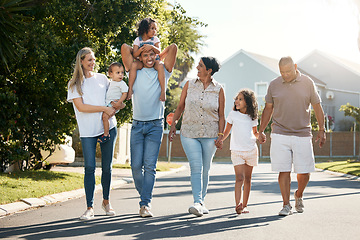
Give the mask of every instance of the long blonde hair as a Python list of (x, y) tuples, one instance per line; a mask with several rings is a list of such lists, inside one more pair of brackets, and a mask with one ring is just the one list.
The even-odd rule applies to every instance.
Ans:
[(73, 74), (71, 79), (69, 82), (69, 87), (73, 92), (74, 86), (76, 86), (78, 93), (82, 96), (83, 94), (81, 88), (84, 78), (84, 74), (83, 69), (81, 64), (81, 60), (83, 60), (87, 54), (92, 53), (93, 53), (92, 49), (88, 47), (84, 47), (77, 53), (75, 65)]

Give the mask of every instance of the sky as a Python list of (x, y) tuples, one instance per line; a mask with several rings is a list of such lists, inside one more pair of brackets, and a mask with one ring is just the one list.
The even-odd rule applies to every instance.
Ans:
[(283, 56), (292, 56), (295, 62), (300, 60), (316, 49), (332, 55), (346, 59), (360, 64), (360, 53), (357, 44), (359, 21), (357, 7), (352, 0), (216, 0), (169, 0), (173, 4), (177, 1), (186, 11), (186, 15), (199, 20), (209, 25), (198, 29), (201, 34), (206, 36), (200, 54), (194, 56), (196, 64), (187, 76), (191, 78), (196, 77), (196, 66), (201, 56), (212, 56), (217, 58), (221, 63), (241, 49), (254, 53), (277, 59)]

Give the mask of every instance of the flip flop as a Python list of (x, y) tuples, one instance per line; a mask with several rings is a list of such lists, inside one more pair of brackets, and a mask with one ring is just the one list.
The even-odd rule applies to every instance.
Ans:
[(110, 134), (107, 136), (106, 137), (103, 133), (103, 135), (99, 137), (97, 141), (100, 143), (104, 143), (110, 140)]

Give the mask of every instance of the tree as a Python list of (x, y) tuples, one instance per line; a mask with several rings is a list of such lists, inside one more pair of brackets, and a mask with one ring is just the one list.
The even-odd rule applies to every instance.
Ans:
[[(114, 61), (120, 61), (121, 57), (118, 50), (123, 43), (131, 44), (135, 36), (135, 25), (141, 19), (150, 15), (162, 21), (164, 26), (161, 38), (165, 45), (170, 43), (168, 30), (172, 22), (170, 16), (172, 11), (164, 0), (134, 0), (130, 1), (96, 0), (34, 0), (31, 8), (23, 13), (23, 17), (29, 20), (28, 26), (22, 34), (12, 33), (13, 46), (20, 57), (8, 62), (8, 69), (3, 67), (5, 62), (1, 59), (0, 76), (0, 102), (2, 109), (0, 116), (0, 149), (1, 167), (17, 161), (21, 169), (31, 169), (43, 160), (39, 150), (53, 150), (55, 145), (63, 142), (66, 135), (70, 135), (76, 126), (76, 122), (71, 104), (66, 102), (67, 90), (67, 85), (72, 73), (72, 67), (77, 51), (86, 46), (93, 48), (97, 56), (98, 71), (105, 73), (110, 63)], [(119, 124), (131, 120), (131, 104), (127, 102), (127, 107), (117, 114)], [(179, 39), (175, 42), (181, 47), (183, 40)]]
[(357, 124), (356, 130), (359, 131), (360, 119), (360, 108), (356, 107), (353, 106), (348, 103), (345, 105), (341, 105), (339, 111), (343, 111), (345, 116), (349, 116), (354, 118)]
[(4, 66), (2, 67), (8, 68), (8, 62), (14, 59), (18, 54), (16, 47), (16, 43), (13, 36), (22, 34), (26, 23), (29, 19), (23, 15), (23, 12), (29, 10), (28, 4), (32, 2), (31, 0), (0, 0), (0, 40), (0, 56), (1, 62)]

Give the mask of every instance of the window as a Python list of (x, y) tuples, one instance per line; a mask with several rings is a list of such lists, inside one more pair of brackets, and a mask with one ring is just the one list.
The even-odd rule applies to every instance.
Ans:
[(265, 97), (266, 93), (267, 93), (268, 83), (266, 82), (256, 82), (255, 85), (255, 92), (258, 98), (259, 97)]

